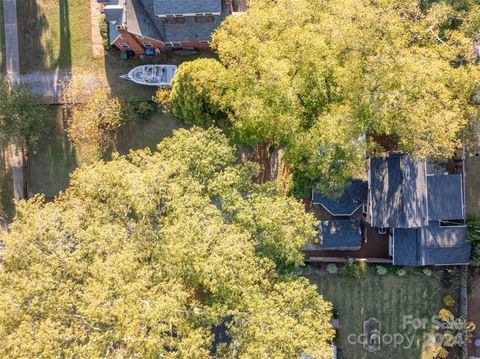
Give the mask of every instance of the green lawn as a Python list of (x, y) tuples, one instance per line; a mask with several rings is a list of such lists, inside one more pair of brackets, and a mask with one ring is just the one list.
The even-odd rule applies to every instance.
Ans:
[[(87, 164), (98, 159), (98, 154), (92, 146), (73, 146), (64, 132), (67, 122), (64, 111), (57, 107), (49, 107), (50, 125), (47, 134), (40, 143), (37, 153), (30, 152), (28, 160), (28, 190), (30, 195), (38, 193), (42, 193), (51, 198), (67, 187), (70, 173), (81, 164)], [(117, 150), (124, 155), (131, 149), (136, 149), (148, 147), (155, 149), (156, 145), (164, 138), (171, 135), (174, 129), (186, 126), (182, 122), (174, 118), (169, 114), (156, 113), (151, 119), (145, 122), (136, 119), (119, 134)]]
[[(442, 298), (447, 292), (437, 279), (418, 274), (412, 274), (405, 277), (399, 277), (395, 275), (381, 276), (372, 273), (365, 281), (359, 281), (339, 274), (322, 276), (314, 273), (307, 275), (311, 282), (316, 284), (320, 293), (328, 300), (332, 302), (340, 322), (340, 327), (338, 334), (340, 358), (347, 359), (432, 359), (432, 352), (428, 349), (422, 349), (423, 337), (428, 331), (415, 331), (409, 326), (407, 330), (402, 328), (404, 316), (410, 315), (416, 318), (430, 318), (442, 308)], [(380, 334), (399, 334), (415, 335), (414, 343), (411, 348), (404, 348), (400, 346), (396, 348), (392, 345), (382, 344), (379, 351), (371, 353), (366, 351), (361, 344), (351, 344), (352, 340), (349, 341), (349, 334), (355, 334), (354, 338), (359, 334), (363, 333), (363, 323), (370, 318), (376, 318), (380, 323)]]
[(159, 113), (155, 113), (150, 120), (147, 121), (135, 120), (119, 134), (117, 151), (122, 154), (127, 154), (132, 149), (142, 149), (147, 147), (155, 151), (157, 145), (163, 138), (171, 136), (174, 130), (178, 128), (187, 128), (186, 124), (169, 114)]
[(59, 69), (69, 70), (75, 67), (84, 68), (90, 68), (96, 65), (92, 55), (91, 38), (91, 27), (90, 2), (85, 0), (22, 0), (17, 2), (19, 42), (21, 72), (26, 72)]

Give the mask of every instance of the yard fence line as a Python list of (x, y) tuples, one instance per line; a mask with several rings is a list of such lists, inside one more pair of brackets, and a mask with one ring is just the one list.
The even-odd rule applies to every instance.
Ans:
[[(469, 269), (468, 265), (461, 267), (460, 295), (460, 303), (459, 301), (460, 309), (460, 316), (467, 322), (468, 316), (468, 281)], [(460, 349), (461, 358), (468, 358), (468, 346), (465, 342)]]

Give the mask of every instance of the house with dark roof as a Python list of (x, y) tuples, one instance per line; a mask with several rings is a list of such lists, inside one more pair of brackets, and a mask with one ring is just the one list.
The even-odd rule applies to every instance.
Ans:
[(361, 248), (362, 236), (360, 224), (360, 221), (355, 219), (335, 219), (331, 220), (321, 220), (318, 229), (318, 238), (319, 236), (318, 244), (307, 243), (304, 248), (306, 250), (314, 250), (318, 247), (327, 250), (358, 250)]
[(318, 237), (314, 243), (307, 243), (304, 249), (307, 251), (314, 251), (319, 249), (333, 251), (331, 250), (344, 251), (348, 250), (355, 251), (360, 249), (362, 241), (362, 232), (358, 213), (367, 200), (368, 186), (367, 181), (355, 180), (341, 193), (340, 197), (332, 198), (323, 194), (314, 187), (312, 193), (312, 205), (320, 207), (325, 214), (321, 219), (318, 229)]
[[(319, 229), (319, 240), (313, 244), (309, 243), (304, 248), (307, 253), (317, 251), (324, 257), (328, 257), (328, 252), (335, 249), (335, 256), (339, 256), (339, 250), (348, 250), (349, 256), (355, 256), (355, 248), (361, 247), (363, 252), (370, 238), (374, 233), (377, 241), (375, 245), (388, 241), (388, 255), (394, 265), (424, 266), (429, 265), (465, 265), (469, 263), (471, 247), (465, 240), (467, 230), (465, 224), (465, 206), (463, 173), (430, 171), (427, 161), (418, 161), (401, 154), (392, 154), (385, 157), (370, 158), (367, 163), (368, 170), (367, 181), (353, 181), (340, 197), (333, 199), (326, 197), (314, 189), (312, 193), (312, 204), (320, 206), (331, 218), (321, 218)], [(383, 239), (378, 236), (383, 234)]]
[(320, 205), (333, 216), (344, 217), (352, 216), (360, 207), (366, 203), (368, 188), (368, 183), (365, 181), (357, 180), (353, 180), (347, 188), (342, 193), (339, 197), (333, 198), (326, 196), (314, 188), (312, 192), (312, 203)]
[(157, 51), (163, 51), (167, 49), (196, 48), (208, 48), (212, 34), (225, 18), (239, 8), (235, 0), (204, 0), (200, 1), (194, 0), (96, 0), (104, 5), (103, 10), (109, 25), (109, 34), (110, 44), (117, 47), (122, 51), (132, 51), (137, 54), (144, 53), (148, 48)]

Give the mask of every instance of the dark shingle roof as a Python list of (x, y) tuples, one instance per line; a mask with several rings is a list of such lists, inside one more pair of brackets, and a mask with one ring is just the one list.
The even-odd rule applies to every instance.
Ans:
[(428, 192), (428, 211), (430, 220), (445, 220), (464, 219), (462, 184), (462, 174), (452, 174), (450, 175), (437, 175), (427, 176)]
[(343, 192), (339, 198), (333, 199), (327, 197), (317, 190), (313, 189), (312, 198), (312, 203), (322, 205), (325, 209), (333, 215), (352, 215), (359, 206), (366, 203), (367, 198), (368, 184), (366, 181), (354, 180)]
[(306, 244), (303, 250), (316, 250), (320, 249), (333, 250), (358, 250), (361, 246), (361, 231), (360, 222), (357, 220), (330, 220), (326, 221), (321, 221), (319, 227), (319, 244)]
[(431, 221), (428, 227), (403, 229), (395, 229), (394, 236), (394, 265), (411, 265), (415, 266), (467, 264), (469, 261), (471, 248), (470, 244), (465, 243), (465, 236), (468, 229), (464, 226), (441, 227), (437, 221)]
[(154, 5), (156, 0), (127, 0), (127, 24), (129, 31), (165, 42), (203, 41), (210, 41), (212, 34), (220, 24), (229, 14), (229, 7), (219, 2), (221, 12), (220, 16), (214, 16), (214, 22), (196, 22), (195, 17), (185, 17), (185, 22), (181, 24), (168, 24), (164, 18), (160, 18), (155, 15)]
[(125, 9), (123, 6), (119, 5), (111, 5), (104, 7), (103, 11), (108, 22), (114, 23), (114, 25), (120, 25), (122, 24), (123, 16)]
[(427, 183), (425, 166), (425, 162), (417, 162), (407, 156), (399, 155), (393, 155), (383, 158), (371, 158), (370, 161), (371, 214), (371, 226), (378, 227), (408, 228), (424, 226), (428, 224), (426, 187)]
[(188, 14), (207, 13), (221, 13), (222, 7), (221, 0), (154, 0), (153, 4), (154, 6), (154, 13), (156, 16), (163, 15)]

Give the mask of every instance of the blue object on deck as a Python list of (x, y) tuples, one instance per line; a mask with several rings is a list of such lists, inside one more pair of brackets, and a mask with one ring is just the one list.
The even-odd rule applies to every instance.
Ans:
[(145, 50), (145, 55), (150, 56), (156, 55), (155, 54), (155, 50), (150, 48), (149, 48)]

